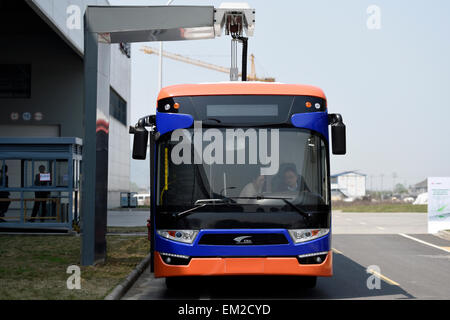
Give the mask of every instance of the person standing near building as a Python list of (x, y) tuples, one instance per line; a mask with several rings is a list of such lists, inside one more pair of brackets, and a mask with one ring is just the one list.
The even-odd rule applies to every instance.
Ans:
[[(46, 203), (46, 199), (50, 196), (50, 192), (48, 191), (36, 191), (35, 194), (35, 199), (33, 208), (32, 213), (32, 219), (30, 219), (30, 222), (34, 222), (40, 206), (42, 207), (42, 211), (41, 218), (42, 218), (46, 216), (47, 212)], [(39, 168), (39, 172), (35, 177), (34, 185), (37, 186), (47, 186), (49, 185), (49, 181), (42, 181), (41, 176), (43, 174), (45, 174), (45, 166), (40, 164)], [(42, 223), (45, 219), (40, 219)], [(40, 200), (35, 200), (38, 199)]]
[[(8, 210), (10, 203), (10, 201), (5, 201), (5, 199), (9, 199), (9, 195), (10, 195), (9, 191), (1, 190), (0, 191), (0, 202), (0, 222), (6, 222), (3, 218), (5, 214)], [(8, 168), (6, 165), (1, 168), (0, 173), (0, 188), (8, 188), (8, 179), (7, 172)]]

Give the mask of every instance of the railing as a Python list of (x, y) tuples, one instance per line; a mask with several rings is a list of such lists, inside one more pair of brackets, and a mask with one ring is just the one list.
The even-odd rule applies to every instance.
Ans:
[[(24, 206), (23, 205), (24, 221), (36, 220), (40, 219), (41, 220), (56, 220), (56, 222), (68, 222), (62, 220), (67, 220), (67, 217), (62, 217), (61, 212), (61, 197), (50, 197), (46, 198), (0, 198), (0, 202), (14, 202), (12, 201), (23, 202)], [(27, 202), (44, 202), (47, 206), (47, 201), (54, 202), (56, 210), (56, 216), (51, 215), (52, 210), (48, 211), (46, 216), (43, 217), (39, 215), (40, 216), (32, 217), (33, 216), (28, 217), (27, 214), (28, 209)], [(7, 216), (3, 217), (0, 217), (4, 220), (16, 220), (22, 218), (19, 216)], [(42, 210), (42, 208), (39, 209)]]

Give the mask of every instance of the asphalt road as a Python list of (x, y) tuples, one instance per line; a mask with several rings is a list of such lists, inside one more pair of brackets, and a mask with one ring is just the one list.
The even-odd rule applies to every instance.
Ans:
[[(144, 272), (123, 299), (302, 299), (450, 299), (450, 242), (426, 233), (426, 214), (414, 213), (334, 213), (333, 221), (334, 275), (330, 278), (319, 278), (315, 289), (303, 289), (288, 277), (240, 277), (196, 278), (182, 291), (167, 290), (163, 279), (155, 279), (148, 271)], [(367, 272), (368, 267), (377, 271), (380, 287), (369, 289), (366, 283), (374, 283), (374, 274)]]
[(120, 210), (108, 210), (107, 217), (107, 227), (129, 227), (142, 226), (146, 226), (147, 220), (150, 216), (149, 209), (145, 210), (145, 209), (140, 210), (134, 209), (124, 209)]

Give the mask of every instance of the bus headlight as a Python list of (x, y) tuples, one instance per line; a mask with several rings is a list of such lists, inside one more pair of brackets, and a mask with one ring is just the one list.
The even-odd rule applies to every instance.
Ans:
[(157, 230), (157, 233), (161, 236), (168, 239), (181, 242), (188, 243), (193, 243), (193, 242), (198, 234), (199, 230)]
[(160, 252), (160, 255), (163, 260), (166, 264), (173, 265), (188, 265), (190, 261), (190, 257), (189, 256), (177, 254)]
[(292, 230), (288, 230), (290, 235), (292, 239), (295, 243), (299, 243), (308, 241), (322, 237), (329, 233), (329, 229), (296, 229)]

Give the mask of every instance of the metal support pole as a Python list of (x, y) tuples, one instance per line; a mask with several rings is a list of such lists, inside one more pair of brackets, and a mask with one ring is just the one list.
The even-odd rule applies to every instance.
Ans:
[(234, 37), (231, 41), (231, 60), (230, 77), (230, 81), (238, 81), (238, 73), (237, 61), (238, 45), (237, 45), (239, 40), (235, 38)]
[(81, 265), (92, 265), (106, 260), (107, 196), (108, 172), (108, 150), (110, 75), (110, 48), (109, 44), (98, 43), (97, 33), (91, 31), (85, 17), (84, 25), (84, 125), (83, 170), (82, 208), (81, 213), (82, 241)]
[(237, 45), (239, 41), (242, 42), (242, 66), (241, 77), (242, 81), (247, 81), (247, 66), (248, 38), (246, 37), (238, 36), (234, 35), (232, 39), (231, 46), (231, 60), (230, 77), (230, 81), (238, 81), (239, 76), (239, 72), (237, 64), (238, 45)]

